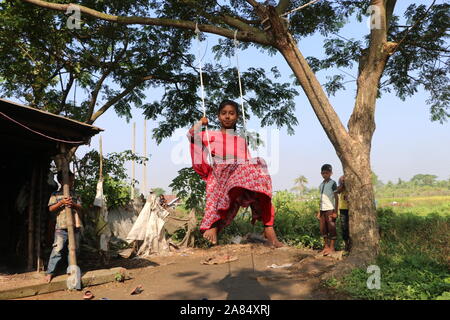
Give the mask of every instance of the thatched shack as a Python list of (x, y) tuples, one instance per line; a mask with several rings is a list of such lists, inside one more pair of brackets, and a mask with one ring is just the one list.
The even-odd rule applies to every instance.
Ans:
[(0, 160), (0, 272), (11, 271), (42, 270), (46, 258), (44, 249), (51, 247), (53, 233), (51, 217), (48, 212), (47, 205), (50, 194), (54, 191), (56, 186), (50, 173), (52, 158), (59, 154), (63, 144), (67, 148), (89, 143), (91, 137), (103, 130), (93, 126), (6, 100), (0, 98), (0, 148), (2, 156)]

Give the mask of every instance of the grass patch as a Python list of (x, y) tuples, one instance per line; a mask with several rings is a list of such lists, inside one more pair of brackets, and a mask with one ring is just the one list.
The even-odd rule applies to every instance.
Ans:
[(436, 213), (424, 215), (413, 212), (402, 213), (389, 209), (378, 209), (378, 220), (381, 231), (381, 251), (376, 262), (381, 271), (381, 289), (368, 289), (366, 283), (369, 275), (366, 270), (358, 269), (353, 270), (351, 274), (339, 280), (335, 280), (328, 285), (356, 299), (380, 299), (399, 300), (412, 299), (417, 300), (444, 299), (449, 297), (450, 289), (449, 254), (450, 214), (443, 215)]

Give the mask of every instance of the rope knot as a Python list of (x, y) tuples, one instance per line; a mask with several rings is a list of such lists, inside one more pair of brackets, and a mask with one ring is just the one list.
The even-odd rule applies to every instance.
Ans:
[(199, 28), (198, 27), (198, 22), (196, 22), (195, 27), (195, 32), (197, 35), (201, 32)]
[(235, 30), (234, 35), (234, 45), (237, 46), (239, 45), (239, 41), (237, 40), (237, 36), (238, 30)]

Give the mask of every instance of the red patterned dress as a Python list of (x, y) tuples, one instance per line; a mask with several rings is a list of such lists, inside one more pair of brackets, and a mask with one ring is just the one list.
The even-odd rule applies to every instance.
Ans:
[[(190, 146), (193, 168), (206, 182), (206, 206), (204, 216), (200, 228), (202, 232), (211, 228), (214, 223), (218, 222), (216, 225), (219, 231), (232, 222), (240, 207), (251, 207), (253, 216), (252, 223), (260, 219), (265, 226), (272, 226), (274, 221), (274, 208), (271, 202), (272, 192), (272, 182), (265, 161), (261, 158), (251, 158), (245, 141), (242, 137), (219, 131), (202, 131), (194, 133), (192, 128), (187, 135), (190, 141)], [(213, 160), (212, 167), (208, 162), (208, 143)]]

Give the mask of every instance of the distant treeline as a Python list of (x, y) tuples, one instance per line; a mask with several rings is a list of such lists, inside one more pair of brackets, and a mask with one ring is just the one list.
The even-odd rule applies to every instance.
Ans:
[[(376, 198), (391, 198), (398, 197), (421, 196), (435, 196), (450, 195), (450, 179), (446, 180), (437, 180), (437, 176), (430, 174), (415, 174), (409, 181), (405, 181), (399, 178), (396, 182), (389, 181), (385, 183), (379, 179), (377, 175), (373, 172), (372, 176), (372, 180), (375, 191)], [(308, 188), (304, 185), (302, 188), (292, 188), (292, 190), (298, 195), (300, 199), (310, 199), (318, 197), (319, 193), (318, 188)], [(299, 189), (303, 192), (298, 192)]]

